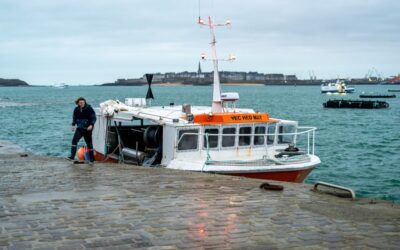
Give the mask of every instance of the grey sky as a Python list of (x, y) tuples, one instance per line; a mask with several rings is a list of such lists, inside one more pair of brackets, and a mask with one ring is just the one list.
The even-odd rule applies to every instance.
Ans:
[[(19, 78), (34, 84), (52, 84), (62, 82), (73, 84), (90, 84), (111, 82), (118, 78), (138, 77), (147, 72), (196, 71), (200, 53), (208, 51), (209, 34), (207, 29), (196, 26), (198, 14), (198, 0), (39, 0), (0, 0), (0, 78)], [(223, 21), (227, 18), (232, 19), (232, 28), (217, 30), (218, 50), (220, 58), (234, 52), (239, 60), (233, 63), (221, 63), (220, 70), (256, 71), (267, 73), (280, 72), (287, 74), (296, 74), (303, 78), (308, 78), (308, 71), (313, 70), (318, 77), (363, 77), (370, 68), (375, 67), (387, 77), (400, 72), (400, 14), (400, 1), (396, 0), (232, 0), (203, 0), (202, 5), (202, 16), (213, 15), (218, 20)], [(203, 70), (211, 70), (211, 65), (203, 63)]]

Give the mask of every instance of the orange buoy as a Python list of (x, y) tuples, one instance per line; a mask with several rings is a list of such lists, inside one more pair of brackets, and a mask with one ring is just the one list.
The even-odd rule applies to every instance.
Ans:
[(85, 160), (85, 153), (89, 151), (88, 150), (86, 147), (82, 147), (78, 150), (77, 154), (77, 158), (82, 161)]

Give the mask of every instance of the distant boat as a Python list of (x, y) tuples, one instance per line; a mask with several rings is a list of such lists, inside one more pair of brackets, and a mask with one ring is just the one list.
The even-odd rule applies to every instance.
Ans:
[(396, 95), (392, 94), (394, 95), (388, 95), (372, 94), (362, 94), (361, 93), (360, 98), (396, 98)]
[(64, 89), (68, 87), (68, 85), (64, 83), (59, 83), (61, 84), (56, 84), (52, 86), (52, 87), (60, 89)]
[(400, 74), (397, 76), (395, 76), (389, 79), (388, 78), (388, 82), (387, 80), (388, 84), (400, 84)]
[(387, 102), (381, 101), (376, 101), (356, 100), (330, 100), (322, 104), (326, 108), (345, 108), (366, 109), (378, 109), (389, 108), (389, 104)]
[(349, 93), (343, 92), (326, 92), (327, 95), (346, 95)]
[(337, 80), (337, 82), (335, 83), (326, 83), (321, 85), (321, 93), (352, 93), (356, 90), (355, 89), (354, 87), (347, 87), (347, 86), (343, 81)]

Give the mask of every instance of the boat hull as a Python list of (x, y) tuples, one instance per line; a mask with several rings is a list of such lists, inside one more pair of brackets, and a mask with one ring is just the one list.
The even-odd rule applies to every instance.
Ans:
[[(304, 169), (290, 170), (258, 172), (248, 172), (230, 173), (214, 171), (204, 171), (207, 172), (211, 172), (217, 174), (221, 174), (226, 175), (243, 177), (255, 179), (271, 180), (289, 182), (302, 183), (314, 168), (316, 166), (312, 166)], [(102, 154), (96, 151), (95, 152), (95, 160), (104, 162), (113, 163), (118, 163), (118, 160), (111, 158), (107, 158)], [(181, 169), (181, 171), (192, 171), (194, 170), (187, 170)]]
[(237, 176), (256, 179), (271, 180), (289, 182), (302, 183), (309, 174), (313, 169), (314, 168), (310, 168), (308, 169), (298, 170), (288, 171), (270, 172), (248, 173), (231, 173), (226, 175), (228, 175)]
[[(336, 89), (329, 89), (325, 90), (321, 90), (321, 93), (338, 93), (340, 92)], [(349, 88), (345, 90), (345, 93), (351, 93), (355, 92), (355, 89), (353, 88)]]

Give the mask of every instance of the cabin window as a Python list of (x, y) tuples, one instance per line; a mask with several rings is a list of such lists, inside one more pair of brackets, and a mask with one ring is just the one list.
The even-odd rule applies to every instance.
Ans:
[(198, 136), (199, 130), (197, 129), (190, 129), (186, 130), (180, 130), (178, 134), (178, 141), (179, 139), (178, 146), (178, 150), (184, 151), (185, 150), (194, 150), (198, 149)]
[(292, 135), (286, 135), (289, 134), (294, 133), (296, 132), (296, 128), (295, 126), (291, 126), (285, 125), (287, 126), (280, 126), (279, 129), (278, 143), (281, 144), (292, 144), (294, 141), (294, 134)]
[(251, 132), (252, 128), (250, 127), (240, 127), (239, 130), (239, 146), (249, 146), (251, 143)]
[(274, 124), (272, 124), (268, 126), (268, 131), (267, 135), (268, 133), (267, 140), (267, 144), (273, 144), (275, 139), (275, 135), (276, 125)]
[[(255, 135), (254, 138), (254, 145), (256, 146), (260, 145), (264, 145), (265, 144), (265, 140), (266, 128), (265, 126), (255, 126), (254, 134), (257, 134)], [(261, 136), (257, 136), (258, 133)]]
[(230, 128), (223, 128), (222, 133), (222, 147), (233, 147), (235, 146), (236, 136), (235, 137), (236, 132), (236, 128), (232, 127), (228, 127)]
[[(218, 128), (206, 128), (204, 131), (204, 148), (207, 148), (207, 139), (208, 141), (208, 148), (218, 148), (219, 130)], [(208, 133), (208, 138), (207, 136)]]

